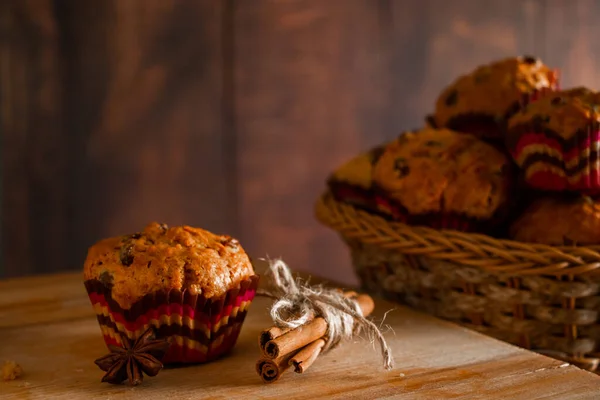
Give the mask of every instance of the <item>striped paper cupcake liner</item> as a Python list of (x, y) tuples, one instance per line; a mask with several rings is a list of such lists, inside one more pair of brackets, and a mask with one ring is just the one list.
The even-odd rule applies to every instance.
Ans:
[(97, 280), (88, 280), (84, 283), (98, 320), (106, 344), (121, 346), (123, 337), (136, 340), (148, 327), (154, 326), (157, 338), (169, 337), (172, 343), (163, 360), (164, 364), (193, 363), (208, 362), (230, 351), (236, 342), (248, 309), (255, 295), (259, 277), (255, 275), (243, 281), (235, 288), (231, 289), (218, 298), (208, 298), (185, 291), (176, 290), (155, 292), (147, 295), (135, 303), (128, 309), (123, 309), (112, 297), (112, 288)]
[(600, 193), (600, 125), (596, 121), (585, 129), (578, 132), (570, 139), (565, 139), (555, 132), (534, 125), (514, 127), (511, 131), (508, 146), (515, 161), (523, 170), (525, 180), (531, 187), (542, 190), (557, 191), (572, 191), (590, 195), (596, 195)]

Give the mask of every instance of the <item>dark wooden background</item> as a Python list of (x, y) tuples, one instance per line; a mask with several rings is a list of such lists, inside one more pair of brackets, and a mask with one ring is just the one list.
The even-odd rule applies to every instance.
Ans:
[(600, 81), (599, 1), (592, 0), (89, 0), (3, 0), (0, 5), (0, 94), (2, 141), (1, 163), (2, 275), (10, 276), (80, 268), (88, 246), (102, 237), (135, 231), (151, 220), (194, 225), (238, 236), (251, 256), (283, 256), (293, 267), (345, 282), (354, 282), (346, 250), (335, 234), (314, 222), (312, 207), (329, 171), (348, 157), (405, 129), (419, 126), (444, 84), (475, 66), (500, 57), (530, 53), (561, 69), (564, 86), (582, 84), (598, 88)]

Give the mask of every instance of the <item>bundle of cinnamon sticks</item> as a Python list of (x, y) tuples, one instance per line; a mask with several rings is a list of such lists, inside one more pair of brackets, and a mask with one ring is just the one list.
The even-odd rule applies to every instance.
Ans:
[[(256, 369), (263, 382), (268, 383), (275, 382), (291, 366), (296, 373), (304, 373), (313, 364), (320, 354), (326, 343), (326, 336), (328, 328), (327, 323), (322, 317), (316, 317), (305, 324), (295, 329), (281, 328), (274, 326), (261, 332), (259, 339), (259, 344), (262, 354), (256, 364)], [(343, 292), (344, 296), (357, 302), (364, 316), (371, 314), (374, 308), (374, 301), (370, 296), (353, 292)]]

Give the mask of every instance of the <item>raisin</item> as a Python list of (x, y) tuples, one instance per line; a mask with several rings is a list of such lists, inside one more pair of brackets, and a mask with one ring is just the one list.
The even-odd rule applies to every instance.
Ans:
[(103, 271), (99, 276), (99, 280), (103, 285), (108, 287), (112, 285), (113, 281), (113, 276), (107, 271)]
[(133, 253), (133, 245), (131, 242), (127, 242), (121, 247), (120, 252), (120, 260), (123, 266), (130, 266), (133, 262), (134, 258)]
[(564, 103), (563, 98), (559, 96), (556, 96), (558, 97), (554, 97), (551, 101), (551, 104), (554, 105), (559, 105)]
[(474, 80), (476, 84), (479, 84), (485, 82), (489, 80), (490, 74), (488, 73), (479, 73), (475, 75)]
[(433, 128), (438, 128), (437, 123), (434, 116), (430, 115), (427, 115), (425, 119), (428, 124)]
[(546, 115), (535, 115), (532, 119), (533, 124), (537, 125), (541, 125), (549, 122), (550, 120), (550, 116)]
[(131, 234), (123, 236), (121, 241), (124, 242), (129, 241), (132, 239), (138, 239), (141, 237), (141, 233), (133, 233), (135, 234)]
[(402, 132), (404, 133), (400, 134), (396, 140), (397, 143), (402, 145), (407, 143), (409, 138), (410, 137), (406, 134), (409, 132)]
[(524, 56), (523, 57), (523, 62), (525, 62), (527, 64), (536, 64), (538, 61), (539, 60), (535, 57), (528, 55)]
[(458, 94), (457, 90), (453, 90), (446, 98), (445, 100), (445, 104), (448, 106), (451, 106), (456, 104), (458, 99)]
[(371, 159), (370, 160), (372, 164), (375, 164), (383, 154), (385, 150), (385, 146), (379, 146), (371, 151), (370, 156)]
[(407, 175), (410, 171), (410, 169), (406, 162), (407, 161), (403, 158), (399, 158), (395, 160), (394, 165), (394, 169), (398, 172), (400, 177), (403, 177)]

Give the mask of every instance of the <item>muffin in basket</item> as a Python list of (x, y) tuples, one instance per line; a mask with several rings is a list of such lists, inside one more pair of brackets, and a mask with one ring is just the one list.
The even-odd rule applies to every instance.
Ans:
[(600, 244), (600, 202), (585, 196), (569, 196), (543, 197), (536, 200), (530, 206), (511, 226), (510, 233), (513, 239), (521, 242), (540, 243), (551, 245), (591, 245)]
[(508, 58), (478, 67), (470, 73), (459, 77), (450, 85), (444, 89), (437, 99), (435, 113), (429, 124), (435, 127), (444, 127), (454, 130), (473, 134), (481, 138), (495, 142), (502, 141), (505, 134), (507, 119), (517, 111), (523, 105), (547, 91), (555, 90), (557, 86), (557, 73), (545, 65), (537, 58), (529, 56)]
[(383, 152), (384, 146), (382, 145), (371, 149), (353, 158), (339, 167), (332, 173), (327, 182), (329, 188), (335, 199), (342, 202), (385, 216), (389, 216), (392, 211), (390, 208), (376, 202), (373, 190), (372, 173), (373, 175), (373, 167)]
[(163, 360), (164, 363), (193, 363), (209, 361), (229, 351), (235, 344), (248, 308), (255, 294), (258, 281), (248, 257), (236, 239), (226, 236), (216, 235), (204, 230), (187, 226), (168, 228), (165, 224), (151, 223), (140, 233), (101, 240), (90, 248), (84, 266), (84, 283), (97, 316), (106, 344), (120, 346), (124, 338), (137, 339), (150, 325), (154, 326), (157, 338), (170, 337), (171, 345)]
[(375, 165), (373, 179), (376, 187), (378, 202), (391, 203), (401, 221), (411, 224), (467, 231), (485, 231), (498, 225), (502, 220), (509, 208), (509, 193), (513, 182), (512, 171), (512, 161), (500, 151), (471, 135), (459, 133), (445, 129), (425, 128), (416, 132), (406, 132), (386, 146), (385, 150)]
[(577, 88), (572, 90), (557, 92), (528, 105), (510, 119), (506, 142), (507, 147), (516, 162), (524, 172), (524, 177), (528, 184), (537, 189), (559, 191), (576, 191), (592, 195), (600, 192), (600, 166), (597, 162), (600, 158), (600, 95), (584, 88)]

